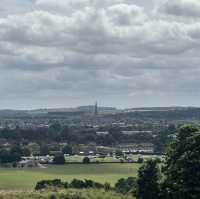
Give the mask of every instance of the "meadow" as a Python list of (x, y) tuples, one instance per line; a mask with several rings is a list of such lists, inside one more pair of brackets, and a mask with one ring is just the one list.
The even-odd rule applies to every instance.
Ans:
[(127, 163), (118, 164), (112, 163), (108, 163), (106, 164), (90, 164), (86, 165), (82, 164), (76, 164), (54, 165), (48, 165), (47, 168), (29, 168), (25, 169), (25, 168), (21, 169), (9, 168), (0, 168), (0, 190), (33, 190), (37, 182), (41, 180), (48, 179), (60, 179), (64, 181), (69, 181), (75, 178), (80, 179), (90, 179), (102, 183), (109, 182), (112, 186), (116, 183), (118, 179), (137, 175), (137, 171), (140, 165), (139, 164), (131, 163), (127, 164)]

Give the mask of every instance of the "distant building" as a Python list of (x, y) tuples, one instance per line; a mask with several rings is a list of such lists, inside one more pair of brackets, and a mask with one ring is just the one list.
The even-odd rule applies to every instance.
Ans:
[(98, 114), (98, 105), (96, 101), (94, 108), (94, 115), (97, 116)]
[(104, 136), (109, 134), (109, 132), (107, 131), (100, 131), (96, 132), (96, 135), (100, 136)]
[(152, 131), (142, 131), (136, 130), (134, 131), (122, 131), (120, 132), (124, 135), (132, 135), (142, 133), (152, 134)]
[(147, 143), (133, 144), (129, 143), (131, 144), (121, 144), (117, 146), (119, 150), (123, 151), (125, 153), (143, 153), (150, 154), (154, 153), (154, 145), (151, 143)]
[(18, 168), (28, 168), (39, 167), (39, 165), (38, 161), (34, 160), (23, 160), (17, 163), (17, 165)]
[(77, 146), (74, 146), (73, 149), (73, 154), (80, 155), (87, 155), (96, 154), (96, 145), (87, 145), (81, 144)]

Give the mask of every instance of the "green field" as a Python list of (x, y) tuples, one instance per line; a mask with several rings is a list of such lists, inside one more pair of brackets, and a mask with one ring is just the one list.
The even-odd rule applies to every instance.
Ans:
[(44, 169), (38, 168), (22, 169), (4, 168), (0, 168), (0, 190), (28, 190), (33, 189), (37, 181), (47, 179), (61, 179), (65, 181), (69, 181), (74, 178), (81, 179), (91, 179), (103, 183), (108, 182), (113, 185), (120, 178), (125, 178), (131, 176), (136, 176), (139, 164), (91, 164), (87, 165), (79, 164), (68, 164), (60, 166), (51, 165)]

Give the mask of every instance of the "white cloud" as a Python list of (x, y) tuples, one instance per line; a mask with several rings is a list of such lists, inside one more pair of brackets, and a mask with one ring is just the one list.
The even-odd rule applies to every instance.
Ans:
[[(27, 9), (27, 3), (21, 12), (14, 12), (0, 17), (0, 67), (1, 77), (0, 92), (10, 103), (10, 96), (15, 96), (14, 98), (24, 102), (27, 95), (31, 103), (36, 106), (51, 98), (49, 105), (53, 105), (53, 100), (56, 105), (74, 105), (73, 100), (80, 104), (96, 99), (104, 99), (105, 103), (117, 105), (132, 106), (133, 98), (136, 105), (167, 105), (167, 101), (162, 99), (171, 95), (173, 105), (177, 103), (198, 104), (197, 99), (190, 97), (199, 86), (197, 79), (200, 73), (199, 66), (200, 34), (200, 23), (193, 18), (198, 17), (199, 1), (180, 0), (168, 1), (160, 3), (156, 0), (151, 6), (155, 8), (152, 12), (148, 10), (149, 6), (145, 7), (145, 0), (137, 4), (128, 0), (51, 0), (38, 0), (34, 2), (29, 2), (33, 9)], [(179, 96), (184, 96), (188, 101), (181, 101)], [(68, 98), (68, 104), (62, 99)], [(145, 96), (148, 100), (146, 101), (141, 99)], [(7, 77), (12, 74), (11, 78)]]

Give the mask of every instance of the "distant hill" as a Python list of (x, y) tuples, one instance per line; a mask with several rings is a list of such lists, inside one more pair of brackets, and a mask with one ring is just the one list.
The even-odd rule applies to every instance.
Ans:
[[(133, 108), (120, 110), (116, 108), (112, 107), (98, 107), (98, 111), (99, 115), (103, 117), (103, 113), (110, 117), (122, 118), (138, 119), (143, 120), (147, 119), (158, 120), (186, 120), (193, 121), (200, 120), (200, 108), (196, 107), (149, 107)], [(59, 108), (47, 109), (25, 110), (0, 110), (0, 117), (1, 119), (10, 118), (32, 118), (43, 117), (48, 118), (48, 117), (52, 118), (67, 117), (73, 117), (81, 116), (87, 114), (93, 114), (94, 112), (94, 106), (90, 105), (88, 106), (82, 106), (74, 108)]]

